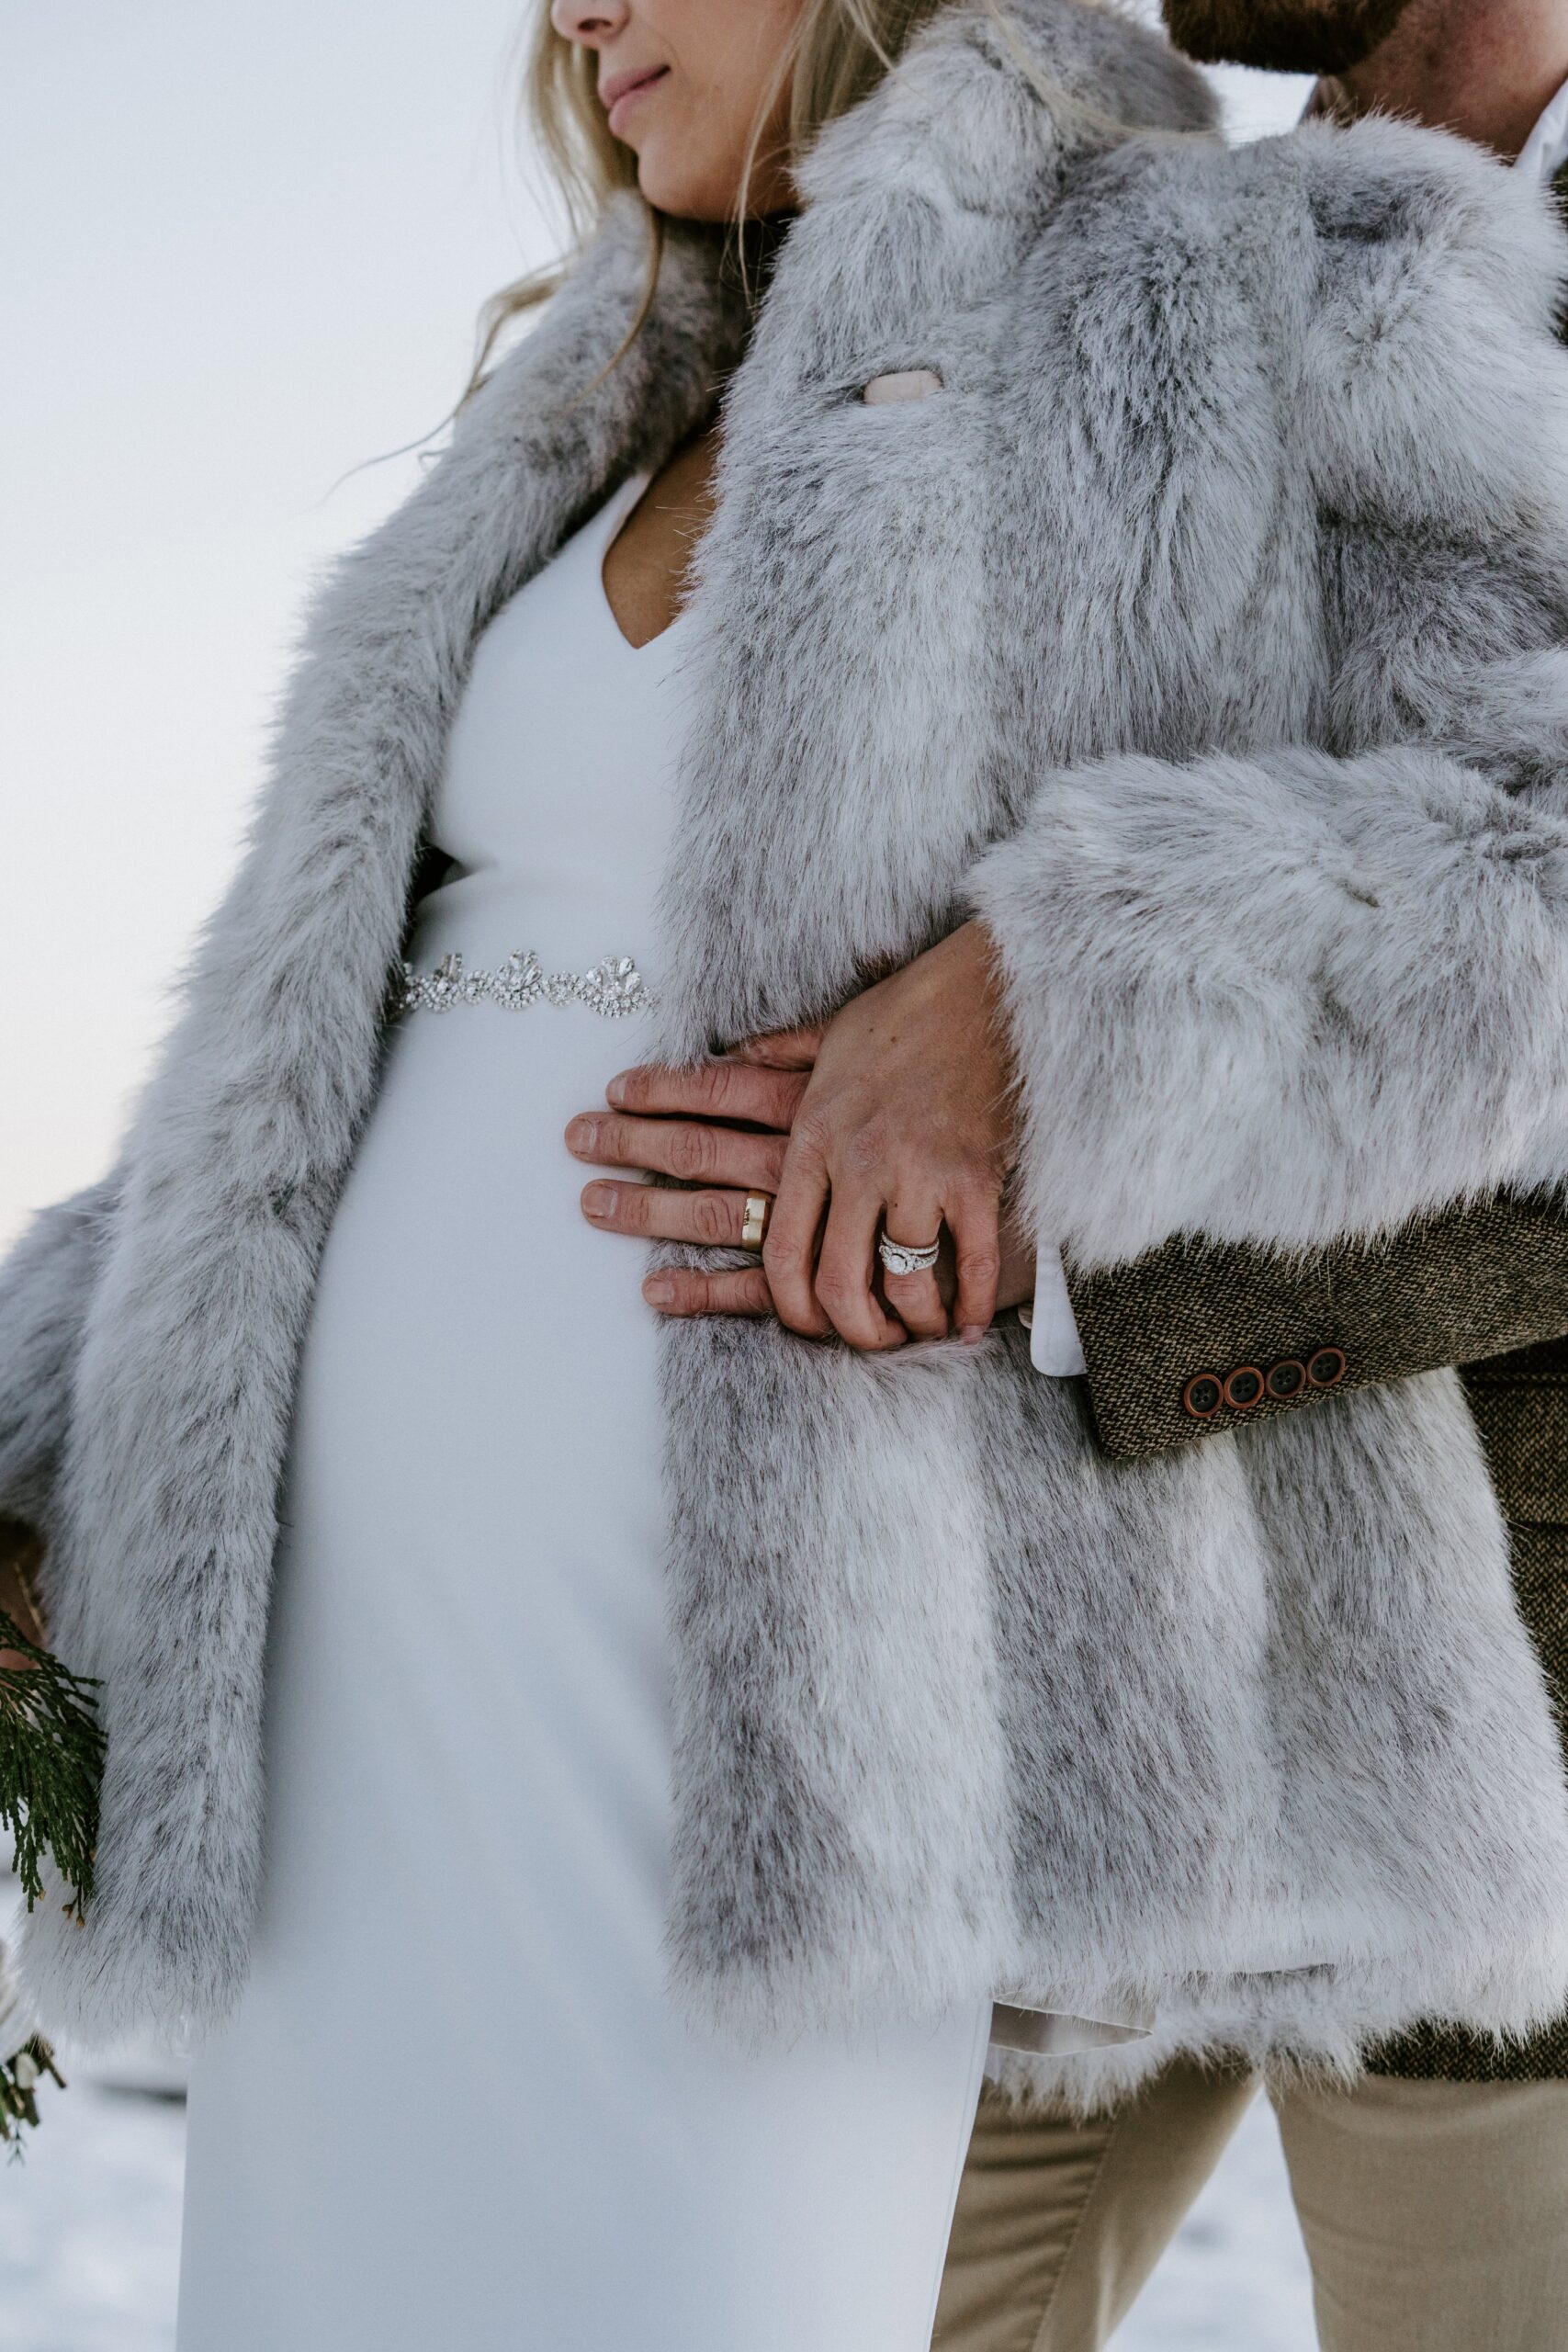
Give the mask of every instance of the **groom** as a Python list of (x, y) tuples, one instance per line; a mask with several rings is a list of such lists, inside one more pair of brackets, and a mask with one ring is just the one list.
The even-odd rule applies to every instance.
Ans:
[[(1369, 2075), (1352, 2090), (1292, 2087), (1274, 2096), (1295, 2202), (1311, 2263), (1318, 2328), (1325, 2352), (1560, 2352), (1568, 2346), (1568, 2019), (1520, 2047), (1500, 2049), (1434, 2026), (1371, 2053)], [(1088, 2352), (1105, 2344), (1176, 2230), (1257, 2089), (1251, 2077), (1173, 2067), (1115, 2113), (1087, 2123), (1018, 2112), (987, 2090), (961, 2188), (933, 2342), (939, 2352)], [(1344, 120), (1378, 108), (1466, 135), (1568, 198), (1568, 0), (1162, 0), (1172, 39), (1195, 60), (1317, 74), (1314, 108)], [(1511, 1529), (1521, 1605), (1563, 1703), (1568, 1652), (1568, 1343), (1555, 1342), (1470, 1365), (1465, 1380)], [(1245, 1270), (1229, 1251), (1111, 1279), (1079, 1307), (1146, 1338), (1150, 1308), (1192, 1345), (1235, 1363), (1256, 1351)], [(1448, 1239), (1427, 1247), (1433, 1274), (1452, 1292), (1488, 1266), (1501, 1290), (1520, 1272), (1506, 1235), (1487, 1243), (1481, 1216), (1455, 1216)]]
[[(1568, 1724), (1568, 1339), (1520, 1349), (1522, 1337), (1568, 1332), (1568, 1221), (1555, 1205), (1506, 1200), (1454, 1206), (1367, 1257), (1352, 1244), (1285, 1267), (1244, 1250), (1179, 1246), (1108, 1272), (1036, 1284), (1034, 1358), (1044, 1371), (1088, 1371), (1090, 1403), (1108, 1452), (1145, 1455), (1275, 1410), (1313, 1409), (1307, 1392), (1268, 1391), (1254, 1366), (1292, 1357), (1309, 1323), (1330, 1385), (1352, 1359), (1361, 1383), (1459, 1363), (1511, 1532), (1518, 1601)], [(1287, 2087), (1274, 2097), (1327, 2352), (1568, 2352), (1568, 2018), (1520, 2045), (1500, 2047), (1434, 2024), (1372, 2052), (1356, 2088)], [(984, 2097), (958, 2203), (933, 2342), (939, 2352), (1095, 2352), (1122, 2317), (1258, 2088), (1253, 2076), (1173, 2064), (1111, 2113), (1083, 2123)], [(1568, 0), (1162, 0), (1172, 39), (1194, 59), (1316, 74), (1314, 110), (1344, 121), (1377, 108), (1458, 132), (1568, 199)], [(621, 1102), (687, 1126), (709, 1184), (755, 1184), (761, 1128), (788, 1129), (806, 1079), (727, 1064), (722, 1096), (687, 1073), (637, 1073)], [(989, 1015), (981, 961), (946, 949), (919, 961), (925, 976), (902, 1001), (921, 1049), (902, 1058), (926, 1072), (963, 1066), (981, 1052)], [(644, 1294), (671, 1313), (773, 1312), (808, 1329), (811, 1266), (763, 1265), (655, 1276)], [(1032, 1276), (1009, 1266), (1004, 1248), (1001, 1297), (1025, 1298)], [(647, 1117), (624, 1122), (632, 1165), (651, 1131)], [(930, 1101), (902, 1106), (918, 1124)]]

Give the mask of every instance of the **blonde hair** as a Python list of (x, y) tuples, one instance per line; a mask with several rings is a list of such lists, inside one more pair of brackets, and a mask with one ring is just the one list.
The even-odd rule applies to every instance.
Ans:
[[(536, 0), (536, 15), (528, 46), (524, 85), (525, 115), (538, 148), (551, 168), (571, 233), (566, 258), (504, 287), (487, 302), (480, 314), (476, 358), (465, 398), (477, 388), (507, 326), (553, 294), (592, 233), (612, 194), (637, 187), (637, 161), (630, 150), (613, 137), (596, 94), (596, 64), (592, 51), (557, 32), (547, 0)], [(787, 90), (786, 153), (799, 153), (817, 131), (867, 95), (896, 61), (914, 33), (951, 0), (806, 0), (760, 105), (742, 173), (737, 215), (741, 221), (762, 138)], [(653, 300), (662, 245), (662, 218), (649, 205), (649, 267), (639, 311), (612, 368), (633, 344)], [(1010, 46), (1017, 48), (998, 0), (986, 0)]]

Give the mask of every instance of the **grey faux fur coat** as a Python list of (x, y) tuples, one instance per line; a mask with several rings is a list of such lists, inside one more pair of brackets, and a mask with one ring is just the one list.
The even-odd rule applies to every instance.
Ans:
[[(1551, 333), (1563, 254), (1540, 200), (1473, 151), (1397, 126), (1319, 127), (1235, 153), (1211, 136), (1200, 84), (1150, 36), (1068, 0), (1018, 0), (1020, 38), (1060, 94), (1044, 98), (978, 9), (945, 11), (873, 98), (824, 136), (750, 344), (708, 238), (672, 232), (651, 319), (610, 372), (645, 273), (639, 213), (619, 205), (576, 277), (468, 410), (439, 465), (320, 596), (246, 860), (197, 956), (180, 1018), (109, 1186), (40, 1220), (4, 1281), (0, 1505), (46, 1525), (57, 1636), (75, 1665), (103, 1674), (109, 1746), (98, 1894), (84, 1929), (40, 1912), (26, 1960), (45, 2018), (95, 2033), (220, 2016), (240, 1984), (260, 1860), (258, 1717), (275, 1500), (318, 1251), (367, 1111), (419, 833), (477, 635), (629, 468), (655, 465), (727, 384), (719, 509), (703, 548), (685, 659), (693, 710), (665, 911), (667, 1045), (685, 1056), (819, 1013), (978, 908), (999, 938), (1027, 1119), (1022, 1189), (1044, 1237), (1114, 1260), (1185, 1227), (1280, 1244), (1382, 1227), (1462, 1193), (1568, 1175), (1568, 489), (1564, 363)], [(1158, 2041), (1349, 2061), (1359, 2041), (1429, 2012), (1519, 2029), (1568, 1994), (1568, 1803), (1539, 1670), (1513, 1611), (1503, 1532), (1455, 1379), (1432, 1375), (1144, 1465), (1099, 1458), (1076, 1387), (1034, 1377), (1010, 1322), (986, 1341), (865, 1360), (750, 1324), (677, 1327), (664, 1340), (678, 1819), (671, 1965), (690, 2004), (746, 2033), (990, 1995), (1080, 2008), (1127, 1992), (1160, 2006)], [(942, 378), (926, 401), (865, 405), (868, 378), (916, 367)]]

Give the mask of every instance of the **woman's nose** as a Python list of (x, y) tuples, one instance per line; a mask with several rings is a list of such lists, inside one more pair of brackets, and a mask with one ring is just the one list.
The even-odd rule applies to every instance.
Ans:
[(629, 0), (552, 0), (550, 15), (555, 30), (565, 39), (591, 48), (609, 40), (624, 28), (629, 15)]

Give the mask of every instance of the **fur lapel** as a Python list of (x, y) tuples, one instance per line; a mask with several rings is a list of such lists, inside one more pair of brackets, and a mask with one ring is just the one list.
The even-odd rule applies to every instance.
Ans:
[[(982, 6), (940, 17), (872, 98), (824, 133), (802, 178), (807, 207), (784, 246), (751, 347), (728, 397), (718, 509), (701, 548), (686, 661), (694, 690), (676, 863), (662, 896), (667, 1048), (676, 1059), (826, 1013), (876, 970), (919, 952), (955, 921), (965, 868), (998, 827), (1003, 759), (976, 723), (975, 680), (987, 670), (988, 550), (996, 537), (998, 345), (1011, 329), (1002, 295), (1058, 204), (1072, 167), (1126, 135), (1114, 122), (1199, 130), (1213, 115), (1206, 85), (1161, 42), (1120, 17), (1057, 0), (1023, 0), (1005, 34)], [(942, 389), (919, 401), (867, 406), (861, 394), (877, 374), (932, 369)]]
[[(617, 202), (588, 263), (460, 421), (451, 449), (412, 499), (343, 565), (316, 606), (245, 861), (197, 956), (184, 1012), (133, 1124), (114, 1246), (86, 1320), (51, 1554), (61, 1645), (86, 1670), (103, 1673), (109, 1760), (93, 1922), (73, 1933), (50, 1905), (31, 1922), (30, 1965), (49, 1977), (60, 2020), (111, 2034), (130, 2018), (212, 2015), (240, 1983), (259, 1858), (261, 1669), (278, 1485), (298, 1356), (325, 1229), (376, 1086), (384, 1012), (421, 829), (475, 642), (488, 619), (629, 469), (655, 466), (704, 413), (739, 345), (740, 311), (719, 294), (713, 240), (672, 232), (652, 315), (625, 359), (598, 383), (636, 317), (646, 274), (647, 233), (637, 204)], [(190, 1634), (173, 1645), (145, 1638), (145, 1628), (175, 1623)], [(155, 1414), (163, 1442), (150, 1463), (146, 1430)]]

